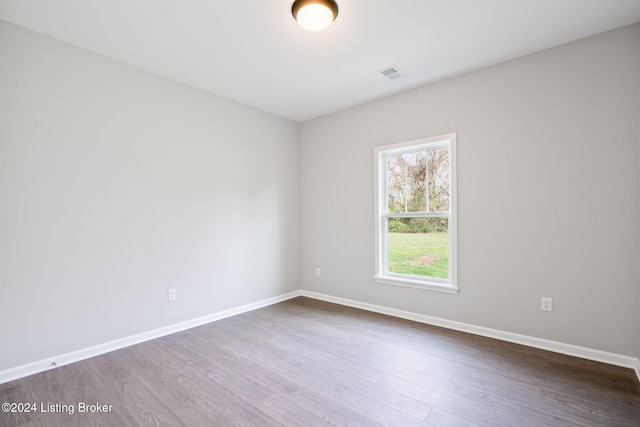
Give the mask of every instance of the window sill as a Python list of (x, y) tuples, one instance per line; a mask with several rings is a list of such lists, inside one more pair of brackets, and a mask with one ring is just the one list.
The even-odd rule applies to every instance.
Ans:
[(453, 294), (457, 294), (459, 289), (456, 285), (452, 285), (443, 283), (410, 279), (392, 276), (374, 276), (374, 280), (379, 283), (407, 287)]

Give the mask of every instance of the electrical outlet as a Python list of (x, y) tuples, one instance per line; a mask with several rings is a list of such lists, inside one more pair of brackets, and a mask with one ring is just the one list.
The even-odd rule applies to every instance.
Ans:
[(542, 297), (541, 300), (541, 310), (551, 312), (552, 310), (553, 303), (552, 302), (552, 298), (548, 298)]
[(167, 297), (168, 301), (171, 301), (176, 300), (177, 297), (175, 288), (170, 288), (172, 289), (168, 289), (167, 293)]
[(317, 268), (316, 266), (315, 271), (316, 276), (321, 276), (321, 270), (318, 266)]

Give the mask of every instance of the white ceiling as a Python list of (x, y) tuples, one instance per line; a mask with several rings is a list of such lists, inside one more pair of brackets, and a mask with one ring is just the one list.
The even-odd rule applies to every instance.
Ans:
[[(640, 21), (640, 0), (337, 0), (340, 10), (338, 18), (328, 30), (317, 33), (307, 32), (297, 25), (290, 14), (291, 0), (0, 0), (0, 18), (7, 21), (176, 80), (299, 122), (431, 82)], [(378, 71), (391, 65), (397, 66), (407, 77), (389, 82)]]

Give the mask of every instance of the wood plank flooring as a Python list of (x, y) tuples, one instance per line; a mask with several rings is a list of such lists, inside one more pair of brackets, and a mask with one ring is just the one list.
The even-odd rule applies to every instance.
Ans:
[[(36, 413), (0, 413), (0, 426), (310, 426), (337, 425), (370, 426), (640, 426), (640, 384), (631, 370), (371, 313), (302, 297), (1, 385), (0, 403), (37, 403)], [(111, 405), (109, 412), (80, 412), (80, 403)], [(52, 410), (42, 413), (41, 403)]]

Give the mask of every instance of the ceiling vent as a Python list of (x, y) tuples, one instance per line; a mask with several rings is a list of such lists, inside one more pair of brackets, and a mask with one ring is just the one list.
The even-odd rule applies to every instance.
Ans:
[(395, 66), (390, 66), (386, 68), (379, 71), (384, 76), (390, 80), (397, 80), (403, 78), (405, 75)]

